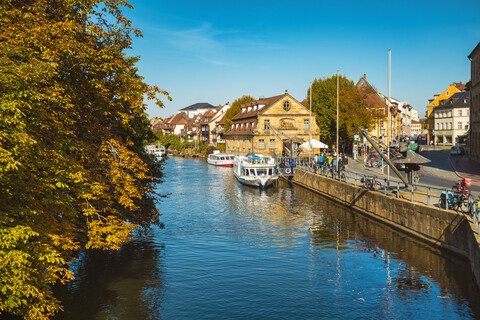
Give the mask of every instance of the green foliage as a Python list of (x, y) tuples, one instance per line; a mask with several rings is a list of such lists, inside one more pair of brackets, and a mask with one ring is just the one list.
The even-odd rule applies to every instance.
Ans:
[[(357, 134), (359, 126), (368, 127), (371, 121), (370, 116), (366, 109), (363, 97), (353, 82), (344, 76), (339, 76), (339, 136), (341, 141), (349, 141), (353, 140), (353, 136)], [(331, 77), (318, 80), (316, 78), (312, 84), (312, 109), (315, 113), (317, 123), (320, 129), (321, 135), (321, 139), (331, 145), (336, 143), (337, 82), (337, 78), (335, 74)], [(310, 104), (310, 89), (307, 89), (307, 96), (308, 103)]]
[(159, 214), (154, 205), (155, 198), (152, 192), (154, 185), (161, 177), (161, 165), (146, 154), (142, 143), (154, 139), (143, 102), (144, 97), (156, 100), (157, 105), (163, 106), (157, 95), (169, 94), (155, 86), (146, 85), (138, 74), (135, 64), (139, 59), (126, 56), (125, 51), (131, 47), (132, 36), (140, 34), (123, 15), (120, 7), (131, 7), (125, 0), (103, 0), (15, 1), (7, 0), (0, 3), (0, 186), (0, 312), (18, 315), (28, 319), (41, 319), (51, 317), (59, 308), (58, 302), (51, 296), (50, 285), (69, 280), (71, 275), (65, 267), (65, 262), (71, 259), (75, 250), (87, 247), (106, 249), (119, 248), (122, 243), (129, 240), (132, 230), (137, 226), (145, 226), (158, 220)]
[(229, 129), (232, 123), (232, 118), (236, 115), (241, 111), (241, 106), (254, 100), (256, 100), (251, 96), (247, 95), (243, 95), (243, 96), (235, 100), (232, 104), (230, 108), (226, 111), (225, 118), (225, 131), (226, 133)]

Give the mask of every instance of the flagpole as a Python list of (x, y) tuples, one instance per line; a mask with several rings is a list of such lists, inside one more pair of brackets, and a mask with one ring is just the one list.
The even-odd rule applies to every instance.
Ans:
[(339, 154), (339, 72), (337, 69), (337, 106), (336, 125), (336, 169), (338, 173)]
[[(312, 123), (311, 119), (312, 120), (311, 116), (312, 112), (312, 82), (310, 85), (310, 102), (309, 107), (310, 105), (309, 122), (309, 146), (310, 144), (309, 151), (309, 159), (310, 161), (311, 153), (313, 150), (312, 145), (312, 136), (311, 131)], [(310, 151), (311, 149), (312, 151)]]
[[(390, 159), (390, 148), (389, 150), (390, 145), (391, 125), (391, 114), (390, 107), (391, 87), (391, 51), (389, 48), (388, 53), (388, 102), (387, 106), (388, 108), (388, 112), (387, 139), (387, 159)], [(390, 168), (388, 165), (387, 170), (387, 178), (389, 181), (390, 177)]]

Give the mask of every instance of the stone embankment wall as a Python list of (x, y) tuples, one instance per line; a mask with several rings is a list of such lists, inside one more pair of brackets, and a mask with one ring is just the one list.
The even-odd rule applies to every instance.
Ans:
[(480, 257), (479, 238), (477, 232), (473, 231), (473, 223), (464, 215), (459, 213), (398, 198), (393, 194), (384, 194), (328, 178), (299, 169), (295, 169), (295, 175), (290, 181), (316, 192), (322, 195), (383, 222), (391, 226), (427, 242), (432, 245), (452, 251), (469, 259), (478, 287), (480, 287)]

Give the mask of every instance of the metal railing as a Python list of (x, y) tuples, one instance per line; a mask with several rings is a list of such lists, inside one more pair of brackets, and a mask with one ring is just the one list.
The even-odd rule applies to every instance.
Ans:
[[(354, 172), (355, 171), (342, 170), (336, 171), (334, 166), (324, 166), (318, 165), (307, 159), (296, 159), (295, 166), (309, 172), (327, 177), (333, 179), (341, 181), (357, 186), (365, 187), (371, 191), (379, 192), (386, 195), (390, 194), (398, 198), (402, 198), (413, 202), (417, 202), (438, 207), (440, 207), (440, 203), (443, 192), (446, 196), (451, 189), (418, 184), (413, 184), (407, 187), (400, 181), (392, 181), (377, 176)], [(445, 209), (449, 209), (449, 204), (447, 200), (445, 204)], [(478, 213), (477, 221), (480, 221), (480, 213)]]

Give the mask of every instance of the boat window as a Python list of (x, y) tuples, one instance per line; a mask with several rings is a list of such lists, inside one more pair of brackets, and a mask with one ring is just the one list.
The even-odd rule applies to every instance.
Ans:
[(266, 171), (268, 170), (264, 169), (257, 169), (257, 175), (266, 175), (267, 172)]
[(224, 157), (220, 157), (220, 160), (225, 160), (225, 158)]

